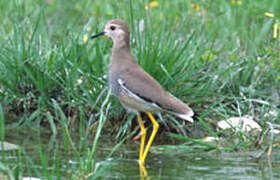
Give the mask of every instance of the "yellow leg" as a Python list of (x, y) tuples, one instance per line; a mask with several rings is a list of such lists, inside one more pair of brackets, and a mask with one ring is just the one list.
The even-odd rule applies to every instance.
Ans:
[(144, 148), (146, 136), (146, 129), (142, 120), (141, 115), (139, 112), (137, 115), (138, 122), (141, 130), (141, 141), (139, 155), (139, 163), (144, 165), (144, 161), (142, 161), (143, 159)]
[(142, 157), (141, 163), (142, 161), (144, 165), (145, 161), (145, 160), (147, 156), (149, 149), (155, 137), (159, 127), (159, 125), (155, 119), (154, 119), (153, 115), (149, 112), (147, 112), (147, 114), (151, 121), (153, 125), (153, 130), (151, 135), (145, 148), (144, 153)]
[(140, 180), (142, 180), (149, 179), (147, 169), (146, 171), (145, 165), (140, 163), (139, 166)]

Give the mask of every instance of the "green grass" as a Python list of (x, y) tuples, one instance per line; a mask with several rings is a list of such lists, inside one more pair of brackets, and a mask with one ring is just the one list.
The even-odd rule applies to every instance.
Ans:
[[(280, 84), (279, 37), (273, 39), (273, 25), (279, 21), (280, 2), (276, 0), (261, 1), (242, 1), (242, 5), (232, 5), (231, 1), (207, 0), (193, 1), (159, 1), (159, 5), (148, 10), (144, 8), (148, 1), (91, 1), (87, 0), (73, 1), (46, 0), (42, 1), (5, 0), (0, 2), (0, 102), (3, 106), (0, 110), (1, 140), (7, 132), (6, 128), (16, 131), (19, 127), (50, 129), (52, 135), (61, 135), (64, 148), (71, 150), (79, 161), (79, 170), (73, 178), (80, 177), (92, 172), (96, 169), (94, 158), (99, 135), (95, 138), (93, 146), (83, 145), (85, 139), (78, 143), (72, 140), (69, 125), (80, 139), (88, 138), (92, 126), (97, 136), (104, 125), (103, 134), (122, 140), (128, 137), (135, 128), (133, 117), (128, 116), (115, 98), (106, 96), (108, 66), (112, 43), (108, 38), (100, 38), (83, 43), (83, 36), (102, 31), (106, 22), (114, 17), (126, 20), (131, 30), (131, 42), (132, 50), (140, 65), (154, 77), (170, 92), (190, 105), (198, 114), (199, 124), (208, 135), (215, 136), (224, 135), (229, 144), (225, 148), (221, 145), (215, 146), (218, 150), (244, 149), (249, 150), (255, 147), (257, 137), (235, 132), (229, 136), (216, 129), (217, 121), (234, 116), (251, 115), (264, 128), (262, 136), (267, 136), (269, 127), (266, 122), (279, 123), (279, 100)], [(55, 171), (51, 172), (47, 170), (51, 165), (56, 169), (62, 166), (60, 161), (63, 155), (58, 154), (52, 163), (40, 145), (38, 151), (40, 155), (42, 169), (28, 170), (27, 166), (21, 165), (6, 172), (12, 174), (17, 171), (49, 178), (53, 175), (63, 177), (70, 173)], [(172, 138), (203, 146), (200, 140), (189, 140), (191, 125), (182, 125), (182, 121), (164, 114), (164, 118), (173, 133)], [(270, 110), (277, 111), (277, 116), (265, 116)], [(264, 12), (275, 13), (275, 18), (265, 17)], [(29, 159), (30, 165), (36, 166), (37, 162)], [(199, 11), (192, 7), (195, 3), (200, 6)], [(143, 32), (138, 26), (144, 20)], [(9, 168), (4, 164), (0, 164), (1, 169)], [(24, 160), (26, 152), (22, 150), (21, 155)], [(266, 147), (272, 145), (264, 143), (261, 147)]]

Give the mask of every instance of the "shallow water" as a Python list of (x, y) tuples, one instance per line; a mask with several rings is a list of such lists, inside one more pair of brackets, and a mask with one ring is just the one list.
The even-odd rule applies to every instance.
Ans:
[[(280, 179), (280, 161), (274, 161), (264, 158), (258, 159), (254, 158), (247, 153), (241, 154), (243, 153), (206, 153), (194, 153), (178, 154), (172, 155), (171, 153), (167, 154), (163, 153), (157, 154), (152, 153), (148, 158), (146, 168), (148, 173), (148, 177), (152, 179), (191, 179), (257, 179)], [(120, 178), (127, 179), (135, 179), (139, 178), (139, 169), (135, 160), (127, 159), (121, 159), (115, 161), (105, 179), (116, 179)]]
[[(140, 143), (129, 140), (126, 144), (122, 144), (109, 159), (108, 155), (117, 142), (112, 141), (108, 138), (103, 137), (99, 142), (99, 147), (97, 151), (96, 158), (97, 163), (100, 167), (106, 164), (106, 169), (102, 174), (101, 179), (164, 179), (168, 180), (173, 179), (179, 180), (192, 179), (248, 179), (252, 180), (259, 179), (280, 179), (280, 157), (275, 152), (270, 160), (265, 155), (260, 158), (254, 158), (255, 152), (246, 152), (242, 153), (230, 152), (226, 153), (218, 152), (199, 152), (195, 153), (179, 148), (182, 146), (168, 146), (153, 146), (146, 162), (147, 177), (141, 177), (137, 161), (139, 144)], [(48, 135), (44, 134), (29, 133), (29, 131), (17, 131), (15, 132), (7, 132), (6, 141), (22, 146), (28, 157), (32, 159), (37, 171), (42, 171), (38, 143), (45, 149), (45, 153), (49, 151), (52, 158), (56, 144), (64, 144), (60, 142), (59, 137), (52, 138)], [(75, 169), (78, 165), (77, 159), (62, 148), (58, 148), (60, 156), (68, 158), (61, 158), (62, 165), (66, 167), (61, 169), (61, 173), (66, 175), (66, 168)], [(5, 160), (2, 153), (0, 153), (0, 160), (5, 163), (11, 166), (15, 163), (18, 155), (17, 153), (5, 154)], [(27, 170), (27, 176), (36, 176), (36, 172), (32, 175), (33, 170), (31, 166), (31, 170)], [(91, 145), (91, 140), (88, 140), (89, 146)], [(164, 149), (163, 151), (158, 149)]]

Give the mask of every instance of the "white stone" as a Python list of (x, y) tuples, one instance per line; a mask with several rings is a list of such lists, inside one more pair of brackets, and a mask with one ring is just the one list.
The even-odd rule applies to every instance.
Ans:
[(23, 177), (22, 180), (42, 180), (40, 178), (32, 177)]
[(273, 129), (273, 134), (279, 134), (280, 132), (280, 130), (276, 129)]
[(18, 150), (19, 148), (19, 146), (8, 142), (3, 141), (5, 142), (0, 141), (0, 151), (9, 151)]
[(253, 117), (249, 116), (245, 116), (241, 117), (232, 117), (226, 120), (219, 121), (218, 123), (218, 127), (222, 129), (228, 129), (235, 128), (244, 132), (249, 132), (253, 130), (261, 131), (262, 129), (258, 123), (253, 120)]
[(212, 142), (217, 141), (220, 139), (217, 137), (208, 136), (204, 138), (201, 140), (204, 142)]

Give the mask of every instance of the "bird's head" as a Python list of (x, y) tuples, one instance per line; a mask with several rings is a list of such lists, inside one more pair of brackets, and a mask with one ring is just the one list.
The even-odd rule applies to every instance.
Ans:
[(103, 32), (97, 34), (93, 34), (91, 37), (91, 38), (95, 38), (100, 36), (103, 35), (110, 37), (113, 41), (115, 43), (119, 43), (124, 41), (125, 42), (129, 44), (129, 38), (130, 32), (128, 27), (124, 20), (116, 19), (112, 19), (114, 20), (111, 20), (106, 24)]

